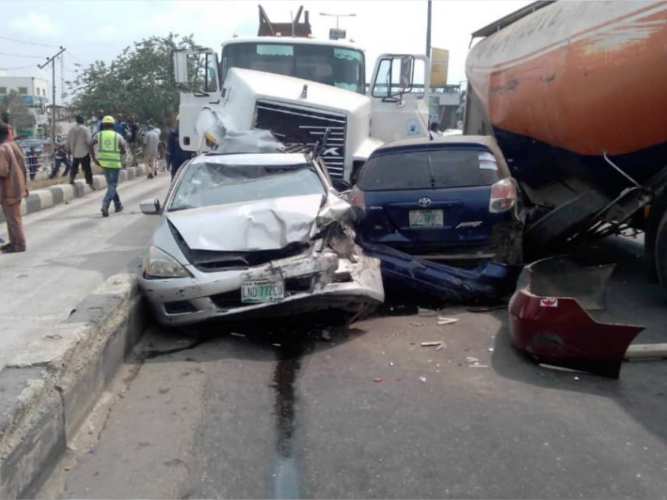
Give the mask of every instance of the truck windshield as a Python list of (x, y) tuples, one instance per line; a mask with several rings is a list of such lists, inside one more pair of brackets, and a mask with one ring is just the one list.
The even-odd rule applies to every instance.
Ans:
[(249, 69), (305, 79), (355, 92), (361, 94), (365, 94), (365, 60), (363, 52), (358, 50), (322, 45), (309, 44), (241, 43), (232, 43), (223, 47), (222, 58), (222, 68), (223, 80), (230, 68), (238, 68)]

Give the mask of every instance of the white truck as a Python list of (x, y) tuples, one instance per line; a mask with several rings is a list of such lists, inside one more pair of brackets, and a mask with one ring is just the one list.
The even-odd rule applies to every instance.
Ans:
[(180, 139), (183, 150), (200, 152), (210, 149), (210, 141), (206, 141), (197, 126), (202, 110), (208, 109), (225, 117), (225, 128), (237, 132), (258, 129), (270, 130), (285, 146), (314, 146), (329, 129), (322, 157), (333, 180), (352, 181), (355, 173), (376, 147), (387, 142), (412, 137), (427, 137), (429, 133), (428, 117), (430, 64), (425, 55), (383, 54), (378, 59), (367, 90), (364, 52), (352, 44), (344, 42), (320, 41), (309, 38), (271, 36), (246, 39), (235, 39), (223, 44), (220, 63), (215, 51), (206, 48), (174, 51), (173, 57), (175, 78), (181, 89), (180, 112)]

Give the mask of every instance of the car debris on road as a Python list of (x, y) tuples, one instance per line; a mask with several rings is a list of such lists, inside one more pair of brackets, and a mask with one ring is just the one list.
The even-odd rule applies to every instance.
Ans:
[(604, 294), (614, 266), (585, 267), (566, 257), (540, 260), (526, 267), (521, 275), (518, 288), (511, 300), (509, 307), (512, 338), (516, 347), (537, 362), (579, 370), (613, 378), (618, 378), (623, 360), (630, 344), (645, 327), (640, 326), (602, 323), (595, 320), (591, 315), (605, 309)]

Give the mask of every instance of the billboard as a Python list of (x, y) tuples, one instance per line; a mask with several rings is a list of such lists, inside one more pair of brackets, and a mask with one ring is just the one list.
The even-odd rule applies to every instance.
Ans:
[(431, 87), (445, 87), (447, 84), (448, 71), (449, 55), (449, 51), (446, 49), (433, 48), (431, 56), (431, 78), (430, 83)]

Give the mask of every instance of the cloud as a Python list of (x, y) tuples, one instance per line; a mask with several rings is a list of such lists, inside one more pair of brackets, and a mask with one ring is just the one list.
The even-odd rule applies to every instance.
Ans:
[(96, 37), (95, 35), (96, 40), (102, 41), (113, 40), (119, 36), (119, 31), (117, 27), (113, 25), (105, 25), (96, 30)]
[(33, 11), (30, 11), (27, 15), (20, 17), (14, 17), (9, 22), (9, 27), (14, 30), (33, 37), (53, 38), (63, 34), (63, 27), (55, 24), (47, 15)]
[[(154, 35), (164, 36), (171, 32), (183, 35), (193, 34), (197, 44), (219, 51), (222, 44), (236, 34), (242, 37), (255, 36), (258, 28), (258, 2), (240, 1), (207, 1), (195, 0), (122, 2), (103, 0), (92, 2), (61, 0), (57, 2), (28, 0), (3, 0), (4, 12), (19, 13), (8, 21), (7, 28), (17, 32), (16, 38), (38, 41), (49, 39), (48, 43), (64, 45), (86, 63), (99, 59), (108, 62), (135, 42)], [(356, 17), (340, 19), (340, 25), (355, 42), (356, 46), (366, 51), (367, 75), (369, 79), (377, 57), (383, 53), (425, 53), (427, 1), (400, 0), (391, 1), (289, 0), (268, 0), (262, 3), (270, 18), (277, 22), (289, 21), (301, 5), (310, 12), (310, 21), (316, 37), (321, 40), (328, 40), (329, 28), (336, 26), (335, 18), (319, 16), (321, 12), (342, 14), (355, 13)], [(464, 65), (472, 32), (528, 4), (528, 0), (449, 0), (433, 2), (432, 46), (450, 50), (449, 82), (456, 84), (465, 79)], [(81, 29), (73, 36), (65, 28), (83, 17), (90, 29)], [(0, 58), (0, 64), (9, 67), (17, 65), (17, 60)], [(14, 52), (24, 51), (28, 48), (14, 45)], [(34, 69), (35, 76), (42, 75)]]

